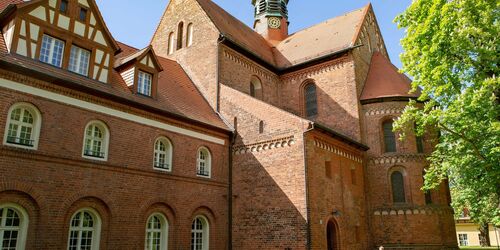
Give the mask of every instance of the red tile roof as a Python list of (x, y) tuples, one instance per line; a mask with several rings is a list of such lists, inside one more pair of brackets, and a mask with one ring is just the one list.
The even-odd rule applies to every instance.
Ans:
[(15, 5), (20, 4), (24, 2), (23, 0), (0, 0), (0, 12), (4, 11), (7, 7), (11, 4)]
[(270, 45), (266, 39), (242, 22), (227, 12), (211, 0), (197, 0), (197, 1), (218, 29), (220, 33), (228, 39), (242, 47), (251, 53), (252, 53), (269, 64), (273, 65), (275, 64), (273, 52)]
[[(21, 71), (33, 71), (49, 78), (54, 79), (54, 84), (60, 81), (71, 82), (70, 88), (81, 89), (88, 89), (106, 96), (141, 107), (147, 107), (151, 110), (156, 110), (158, 114), (162, 115), (167, 114), (171, 117), (184, 119), (227, 131), (230, 130), (215, 111), (211, 107), (198, 90), (180, 65), (174, 61), (158, 56), (158, 60), (164, 70), (159, 73), (158, 82), (158, 93), (155, 99), (134, 94), (126, 85), (120, 75), (115, 71), (112, 72), (110, 83), (104, 83), (46, 64), (40, 62), (26, 57), (7, 53), (3, 36), (0, 31), (0, 64), (9, 66), (9, 68)], [(120, 43), (123, 52), (116, 56), (119, 57), (137, 52), (137, 49), (131, 47)]]
[(411, 80), (406, 75), (399, 73), (398, 69), (390, 62), (391, 61), (379, 52), (375, 52), (373, 55), (368, 75), (360, 100), (363, 101), (374, 99), (397, 97), (401, 97), (416, 98), (420, 96), (420, 91), (410, 94), (411, 86)]
[(210, 18), (221, 34), (231, 41), (250, 53), (269, 64), (279, 69), (283, 69), (330, 54), (341, 51), (352, 46), (357, 37), (359, 29), (367, 12), (371, 9), (371, 4), (367, 6), (300, 31), (293, 34), (276, 46), (271, 45), (266, 39), (249, 27), (227, 12), (211, 0), (197, 0), (197, 1)]

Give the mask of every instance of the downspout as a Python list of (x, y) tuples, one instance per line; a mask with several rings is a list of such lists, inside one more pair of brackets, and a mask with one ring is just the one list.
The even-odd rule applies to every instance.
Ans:
[(310, 131), (314, 130), (314, 124), (315, 123), (311, 122), (309, 124), (309, 128), (305, 131), (303, 133), (303, 150), (304, 160), (305, 176), (305, 180), (306, 202), (306, 214), (307, 224), (306, 222), (307, 228), (307, 250), (311, 250), (312, 247), (311, 242), (312, 235), (311, 237), (311, 225), (310, 204), (310, 199), (309, 190), (308, 185), (309, 187), (308, 174), (307, 153), (306, 137), (306, 133), (310, 132)]
[[(229, 184), (228, 191), (228, 227), (227, 231), (228, 239), (227, 246), (228, 244), (228, 250), (232, 250), (232, 240), (233, 218), (232, 214), (233, 208), (232, 210), (233, 200), (233, 190), (232, 192), (233, 178), (232, 174), (233, 172), (233, 147), (235, 142), (236, 134), (236, 128), (234, 128), (230, 138), (228, 150), (228, 186)], [(217, 44), (216, 79), (217, 83), (216, 110), (219, 115), (222, 116), (220, 113), (220, 61), (221, 45), (226, 39), (224, 35), (220, 34)]]
[(234, 131), (231, 136), (229, 147), (229, 154), (228, 158), (229, 158), (228, 180), (229, 184), (228, 195), (228, 250), (232, 250), (232, 224), (233, 226), (232, 217), (232, 209), (233, 197), (232, 186), (233, 180), (232, 176), (233, 170), (233, 148), (235, 141), (236, 135), (236, 131)]

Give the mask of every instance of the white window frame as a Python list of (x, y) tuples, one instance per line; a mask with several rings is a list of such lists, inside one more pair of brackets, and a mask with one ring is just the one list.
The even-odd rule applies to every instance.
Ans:
[[(209, 235), (210, 229), (210, 225), (208, 219), (205, 217), (200, 215), (200, 216), (195, 217), (193, 221), (192, 220), (191, 231), (191, 250), (209, 250), (209, 245), (210, 233)], [(197, 234), (201, 233), (202, 235), (202, 244), (201, 248), (197, 248), (192, 244), (198, 239), (198, 235)], [(197, 220), (200, 220), (202, 224), (202, 228), (201, 230), (197, 229), (193, 229), (193, 226)]]
[[(171, 172), (172, 170), (172, 163), (173, 149), (171, 141), (168, 138), (164, 137), (160, 137), (155, 140), (154, 146), (153, 165), (153, 169), (162, 171)], [(160, 161), (160, 155), (164, 155), (165, 157), (165, 164), (169, 167), (165, 168), (159, 167), (158, 164)], [(166, 148), (165, 151), (163, 151), (157, 148), (157, 144), (161, 142), (165, 144)]]
[[(15, 104), (11, 106), (7, 114), (8, 116), (6, 120), (6, 124), (5, 128), (3, 144), (6, 145), (26, 149), (37, 150), (38, 148), (39, 139), (42, 120), (41, 114), (39, 110), (33, 105), (29, 103), (21, 102)], [(11, 116), (12, 112), (21, 107), (21, 112), (25, 110), (29, 112), (33, 117), (33, 123), (29, 126), (32, 128), (30, 140), (34, 141), (33, 142), (33, 146), (24, 145), (8, 142), (9, 132), (9, 127), (11, 123), (15, 124), (19, 126), (24, 125), (29, 125), (20, 121), (12, 121)], [(20, 127), (18, 127), (18, 135), (20, 132)]]
[[(45, 34), (44, 34), (42, 38), (42, 41), (40, 55), (39, 60), (43, 62), (57, 67), (62, 68), (62, 65), (64, 57), (65, 45), (66, 45), (64, 41), (56, 38), (52, 36)], [(45, 38), (46, 38), (50, 39), (49, 43), (50, 43), (48, 59), (45, 61), (42, 60), (42, 50), (44, 46), (44, 44)], [(55, 53), (56, 42), (60, 42), (62, 45), (62, 49), (59, 60), (59, 64), (53, 64), (52, 61), (54, 59)]]
[[(84, 158), (95, 160), (103, 161), (107, 161), (108, 157), (109, 138), (110, 136), (109, 130), (107, 126), (103, 122), (96, 120), (90, 122), (85, 126), (83, 139), (82, 156)], [(87, 132), (88, 128), (93, 125), (93, 126), (97, 126), (100, 129), (103, 134), (103, 137), (101, 147), (101, 152), (103, 153), (103, 157), (102, 158), (94, 156), (87, 155), (85, 154), (86, 148), (86, 142), (88, 138)]]
[[(72, 45), (70, 53), (70, 57), (68, 66), (68, 70), (75, 73), (85, 76), (89, 76), (90, 60), (92, 52), (89, 50), (80, 47), (75, 45)], [(86, 54), (87, 56), (87, 60), (85, 61), (83, 60)], [(86, 66), (85, 68), (85, 64), (86, 62)], [(76, 56), (76, 58), (73, 57)]]
[(15, 228), (5, 226), (5, 220), (4, 216), (0, 224), (0, 249), (2, 249), (3, 240), (4, 234), (5, 229), (17, 229), (18, 233), (16, 248), (16, 250), (24, 250), (26, 246), (27, 235), (29, 223), (29, 216), (25, 209), (20, 206), (16, 204), (10, 203), (6, 203), (4, 204), (0, 204), (0, 209), (4, 209), (3, 212), (5, 215), (7, 209), (11, 209), (15, 211), (18, 215), (20, 219), (20, 223), (19, 227)]
[[(168, 248), (168, 233), (169, 225), (168, 221), (164, 215), (160, 213), (153, 213), (148, 219), (146, 223), (145, 247), (145, 250), (154, 250), (151, 244), (149, 249), (148, 246), (148, 234), (156, 232), (161, 234), (160, 243), (160, 250), (167, 250)], [(150, 220), (154, 217), (160, 218), (159, 219), (161, 224), (161, 228), (159, 229), (153, 229), (149, 228), (149, 224)]]
[(459, 244), (459, 246), (469, 246), (468, 234), (458, 234)]
[[(140, 70), (138, 71), (137, 86), (137, 92), (140, 94), (147, 96), (152, 96), (153, 78), (153, 74)], [(146, 88), (147, 84), (146, 83), (150, 84), (148, 88)]]
[[(99, 250), (100, 242), (101, 227), (102, 223), (98, 212), (91, 208), (83, 208), (74, 213), (71, 217), (69, 223), (68, 240), (67, 245), (67, 249), (70, 250), (71, 233), (74, 231), (80, 232), (78, 234), (78, 241), (77, 246), (79, 246), (81, 242), (81, 232), (86, 231), (92, 231), (92, 241), (91, 250)], [(82, 227), (81, 224), (79, 226), (75, 227), (72, 226), (72, 222), (75, 216), (80, 213), (85, 213), (85, 212), (91, 215), (94, 223), (92, 229)], [(82, 219), (80, 223), (84, 222)]]
[[(197, 162), (196, 166), (197, 176), (200, 177), (207, 178), (211, 178), (212, 170), (211, 166), (212, 164), (212, 158), (211, 153), (209, 149), (205, 147), (200, 147), (197, 152)], [(203, 171), (205, 172), (209, 172), (206, 174), (199, 174), (201, 173), (202, 163), (203, 165)], [(201, 159), (201, 155), (202, 153), (206, 153), (205, 159)]]

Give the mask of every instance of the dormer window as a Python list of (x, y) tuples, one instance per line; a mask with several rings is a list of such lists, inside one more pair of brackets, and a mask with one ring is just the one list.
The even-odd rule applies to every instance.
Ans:
[(66, 14), (68, 10), (68, 0), (62, 0), (60, 1), (60, 5), (59, 7), (60, 13)]
[(62, 61), (65, 44), (64, 41), (55, 38), (48, 35), (43, 35), (42, 44), (40, 52), (40, 61), (50, 64), (57, 67), (62, 67)]
[(79, 20), (83, 22), (86, 22), (87, 18), (87, 11), (88, 13), (87, 9), (83, 8), (80, 8), (79, 16)]
[(71, 49), (71, 51), (68, 69), (69, 70), (76, 73), (81, 75), (88, 76), (89, 64), (91, 52), (87, 50), (74, 45), (73, 45)]
[(153, 77), (152, 74), (147, 73), (143, 71), (139, 71), (138, 76), (138, 93), (143, 95), (150, 96), (151, 96), (152, 82)]

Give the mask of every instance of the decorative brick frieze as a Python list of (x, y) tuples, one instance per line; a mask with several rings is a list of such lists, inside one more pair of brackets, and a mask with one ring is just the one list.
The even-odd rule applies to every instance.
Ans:
[(378, 157), (370, 158), (369, 161), (369, 165), (377, 165), (392, 164), (396, 164), (410, 162), (426, 162), (426, 158), (429, 156), (425, 154), (397, 154), (399, 155), (394, 155)]
[(315, 146), (321, 149), (323, 149), (329, 151), (338, 155), (357, 162), (360, 163), (364, 162), (362, 158), (357, 156), (342, 149), (333, 145), (318, 139), (316, 139), (315, 142)]
[(248, 69), (257, 75), (278, 85), (280, 81), (276, 75), (270, 71), (264, 68), (259, 66), (254, 62), (253, 62), (234, 51), (224, 46), (223, 51), (224, 56), (237, 64), (242, 66)]
[(453, 211), (450, 207), (440, 206), (419, 206), (415, 207), (403, 207), (399, 208), (395, 207), (389, 208), (379, 208), (373, 210), (373, 215), (378, 216), (388, 216), (411, 215), (430, 215), (434, 214), (441, 215), (453, 213)]
[(300, 80), (308, 78), (314, 78), (314, 76), (328, 72), (348, 66), (348, 56), (343, 56), (343, 57), (313, 66), (306, 69), (297, 71), (281, 76), (281, 80), (282, 80), (284, 84), (290, 83), (295, 80)]
[(366, 109), (365, 111), (365, 115), (368, 116), (387, 115), (391, 115), (396, 114), (398, 115), (403, 113), (404, 109), (400, 107), (393, 107), (389, 106), (387, 107), (381, 107), (370, 109)]
[(289, 136), (291, 137), (288, 137), (272, 140), (255, 143), (246, 145), (239, 145), (234, 147), (233, 150), (234, 154), (242, 154), (258, 152), (269, 151), (275, 149), (276, 149), (293, 146), (296, 142), (294, 138), (294, 136)]

